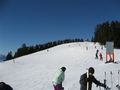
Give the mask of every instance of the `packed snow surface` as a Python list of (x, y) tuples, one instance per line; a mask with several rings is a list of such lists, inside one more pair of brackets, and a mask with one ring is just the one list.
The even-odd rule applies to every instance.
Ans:
[[(53, 89), (52, 80), (54, 75), (57, 70), (63, 66), (64, 66), (67, 68), (65, 74), (65, 80), (63, 83), (65, 90), (80, 90), (80, 86), (79, 81), (81, 75), (86, 72), (86, 69), (90, 67), (94, 67), (95, 71), (94, 77), (95, 76), (99, 81), (103, 82), (105, 77), (104, 72), (106, 72), (107, 76), (107, 85), (113, 89), (111, 90), (116, 90), (118, 89), (114, 86), (117, 84), (118, 84), (118, 70), (120, 70), (120, 65), (119, 63), (117, 64), (111, 63), (105, 64), (106, 58), (106, 48), (101, 49), (102, 45), (101, 47), (97, 42), (96, 44), (89, 42), (81, 42), (77, 43), (72, 43), (59, 45), (55, 47), (45, 50), (32, 54), (28, 55), (5, 62), (1, 62), (0, 65), (0, 81), (6, 82), (7, 84), (11, 85), (14, 89), (15, 90), (55, 90)], [(118, 49), (114, 49), (115, 57), (115, 61), (118, 62), (120, 62), (120, 50)], [(100, 59), (95, 59), (95, 54), (97, 49), (99, 49), (99, 52), (101, 52), (103, 56), (103, 61), (98, 60)], [(96, 86), (97, 85), (93, 84), (92, 90), (99, 90), (100, 88), (100, 87), (96, 87)], [(112, 71), (112, 84), (111, 81), (111, 76), (110, 72)], [(101, 90), (104, 90), (104, 87), (103, 89), (101, 86)], [(87, 49), (88, 46), (88, 51)], [(96, 49), (95, 47), (96, 45)]]

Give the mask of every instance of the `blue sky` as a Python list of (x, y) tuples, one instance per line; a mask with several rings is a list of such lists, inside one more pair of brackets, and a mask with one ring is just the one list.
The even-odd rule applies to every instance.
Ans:
[(107, 21), (117, 20), (120, 21), (120, 1), (118, 0), (1, 0), (0, 3), (0, 53), (6, 54), (9, 51), (13, 51), (13, 52), (24, 43), (28, 45), (40, 44), (45, 43), (49, 41), (60, 40), (68, 38), (81, 38), (85, 39), (89, 38), (90, 40), (93, 35), (95, 28), (96, 25)]

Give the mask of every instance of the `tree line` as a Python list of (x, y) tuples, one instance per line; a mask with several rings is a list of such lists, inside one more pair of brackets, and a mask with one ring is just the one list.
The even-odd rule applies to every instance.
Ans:
[(106, 41), (110, 41), (114, 42), (114, 47), (116, 48), (120, 48), (120, 22), (116, 21), (107, 22), (109, 21), (105, 22), (101, 24), (96, 25), (95, 32), (94, 31), (94, 36), (92, 37), (92, 41), (97, 42), (98, 42), (103, 45), (107, 44), (106, 43)]
[[(91, 39), (91, 41), (95, 42), (99, 42), (101, 45), (105, 45), (106, 43), (106, 41), (110, 41), (114, 42), (114, 47), (116, 48), (120, 48), (120, 22), (116, 21), (107, 22), (109, 21), (102, 23), (103, 24), (98, 24), (96, 25), (94, 35)], [(7, 57), (6, 55), (6, 60), (14, 59), (15, 58), (26, 55), (37, 52), (43, 50), (56, 46), (61, 44), (75, 42), (82, 42), (85, 40), (81, 39), (64, 39), (66, 40), (61, 40), (50, 42), (43, 44), (38, 44), (34, 46), (28, 46), (25, 44), (24, 44), (19, 48), (17, 50), (13, 56), (12, 51), (8, 52)], [(86, 40), (89, 41), (89, 39)]]
[[(66, 40), (61, 40), (50, 42), (43, 44), (37, 44), (34, 46), (28, 46), (24, 43), (20, 48), (18, 48), (14, 55), (13, 55), (12, 51), (8, 52), (7, 57), (6, 55), (6, 60), (5, 61), (13, 59), (19, 57), (30, 54), (43, 50), (56, 46), (62, 44), (74, 42), (82, 42), (85, 40), (81, 39), (64, 39)], [(88, 38), (87, 40), (89, 40)]]

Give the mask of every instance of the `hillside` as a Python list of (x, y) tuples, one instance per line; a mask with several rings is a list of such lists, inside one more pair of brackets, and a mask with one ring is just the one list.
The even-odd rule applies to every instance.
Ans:
[(1, 54), (0, 55), (0, 62), (4, 60), (5, 60), (6, 56)]
[[(103, 61), (98, 60), (100, 59), (95, 59), (95, 54), (96, 50), (94, 44), (89, 42), (83, 42), (79, 43), (75, 43), (65, 44), (54, 47), (47, 50), (45, 50), (29, 55), (14, 59), (15, 63), (11, 60), (6, 62), (0, 63), (0, 81), (3, 81), (11, 85), (14, 89), (15, 90), (53, 90), (52, 81), (52, 79), (55, 73), (60, 67), (65, 66), (67, 69), (65, 75), (66, 73), (66, 77), (64, 82), (63, 85), (65, 88), (65, 90), (79, 90), (80, 86), (79, 83), (80, 75), (87, 71), (85, 70), (91, 66), (95, 68), (95, 77), (102, 82), (103, 82), (104, 76), (104, 72), (107, 72), (107, 80), (108, 80), (107, 84), (111, 87), (111, 83), (110, 79), (111, 79), (110, 75), (110, 71), (114, 72), (113, 73), (113, 90), (117, 90), (115, 86), (118, 82), (118, 78), (117, 73), (119, 69), (120, 71), (120, 64), (112, 64), (114, 63), (105, 64), (105, 48), (102, 49), (104, 50), (101, 50), (101, 46), (98, 44), (96, 44), (96, 48), (100, 50), (100, 52), (102, 52), (103, 56)], [(115, 50), (115, 60), (118, 61), (120, 60), (120, 50), (116, 49)], [(98, 90), (100, 89), (93, 84), (93, 90)], [(86, 50), (86, 45), (88, 48), (88, 50)], [(102, 87), (101, 90), (104, 90)]]

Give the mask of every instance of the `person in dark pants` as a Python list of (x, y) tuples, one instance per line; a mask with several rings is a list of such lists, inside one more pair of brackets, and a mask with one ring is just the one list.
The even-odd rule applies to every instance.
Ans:
[(81, 76), (79, 81), (81, 88), (80, 86), (80, 90), (87, 90), (87, 81), (88, 83), (88, 87), (89, 85), (88, 90), (93, 90), (91, 89), (92, 87), (92, 83), (94, 83), (98, 86), (101, 86), (105, 88), (108, 87), (106, 85), (102, 83), (97, 80), (96, 79), (93, 75), (95, 71), (93, 67), (91, 67), (88, 69), (89, 75), (87, 79), (87, 73), (85, 73), (82, 75)]
[(65, 75), (66, 67), (61, 67), (55, 75), (52, 82), (53, 84), (54, 90), (64, 90), (64, 86), (63, 88), (62, 84), (65, 78)]
[(94, 58), (98, 59), (98, 54), (99, 50), (97, 48), (96, 53), (95, 55), (97, 56)]
[(102, 53), (100, 53), (99, 55), (101, 62), (103, 60)]

